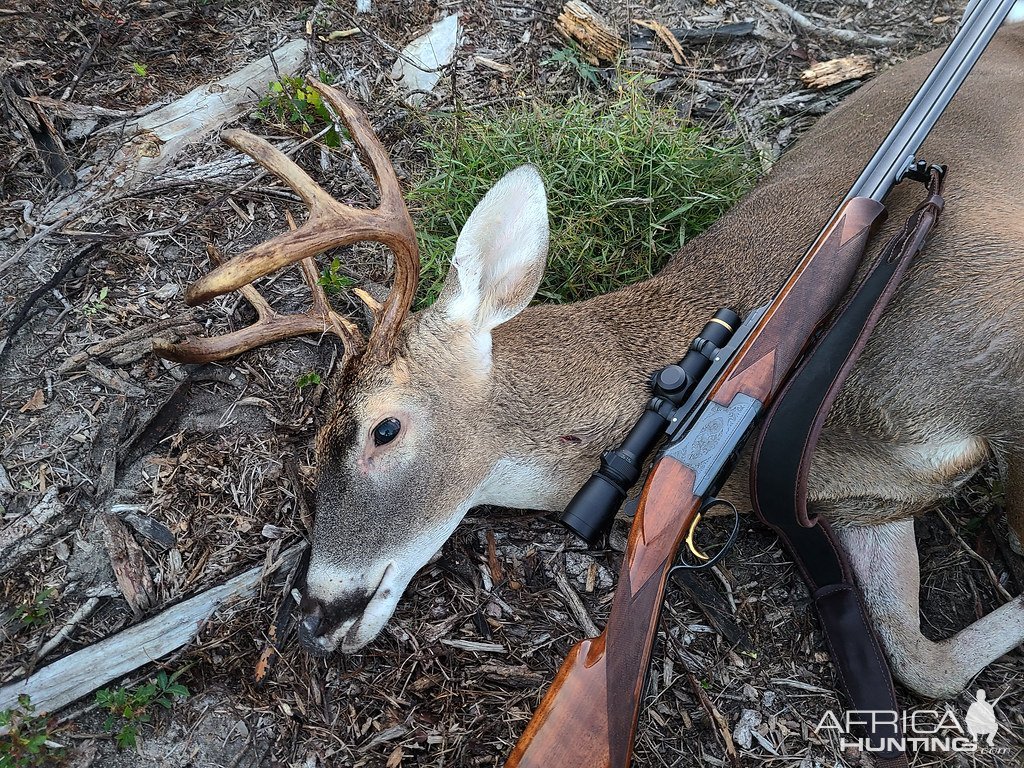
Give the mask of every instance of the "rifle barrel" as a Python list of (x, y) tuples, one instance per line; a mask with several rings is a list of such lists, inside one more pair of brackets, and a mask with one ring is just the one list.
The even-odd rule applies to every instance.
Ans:
[(881, 202), (912, 162), (919, 149), (948, 104), (962, 84), (1015, 3), (1015, 0), (976, 0), (970, 7), (958, 33), (939, 59), (922, 86), (869, 162), (845, 198), (866, 197)]

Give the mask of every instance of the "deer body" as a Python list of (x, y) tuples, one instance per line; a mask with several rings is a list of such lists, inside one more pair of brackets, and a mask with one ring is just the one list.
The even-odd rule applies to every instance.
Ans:
[[(329, 595), (338, 586), (353, 585), (380, 617), (393, 611), (397, 593), (382, 601), (360, 574), (381, 572), (381, 561), (407, 560), (397, 590), (428, 560), (471, 506), (484, 504), (560, 511), (596, 466), (599, 453), (620, 439), (646, 403), (649, 372), (680, 357), (702, 324), (721, 305), (744, 313), (770, 299), (930, 70), (936, 53), (903, 64), (859, 89), (784, 155), (768, 178), (703, 235), (691, 242), (654, 279), (579, 304), (532, 306), (493, 328), (487, 371), (479, 381), (471, 359), (452, 357), (453, 328), (439, 321), (437, 305), (408, 320), (398, 364), (418, 391), (435, 389), (437, 376), (447, 383), (445, 435), (437, 439), (434, 455), (416, 467), (446, 479), (429, 493), (406, 498), (418, 521), (436, 532), (413, 547), (390, 548), (366, 527), (399, 530), (378, 487), (338, 502), (336, 483), (345, 472), (328, 462), (321, 469), (321, 506), (309, 575), (310, 595)], [(1024, 24), (1016, 23), (1001, 31), (929, 138), (921, 157), (951, 166), (943, 220), (883, 318), (833, 409), (812, 463), (809, 500), (840, 528), (897, 677), (929, 698), (953, 694), (991, 661), (1024, 641), (1024, 602), (1009, 603), (943, 644), (921, 636), (917, 598), (919, 582), (912, 518), (947, 496), (994, 454), (1008, 469), (1007, 508), (1013, 528), (1024, 538), (1024, 295)], [(377, 633), (383, 623), (357, 620), (347, 633), (305, 637), (313, 648), (355, 650)], [(873, 241), (872, 256), (922, 196), (920, 189), (903, 184), (889, 197), (890, 221)], [(747, 470), (741, 463), (724, 492), (738, 503), (747, 500)], [(373, 522), (358, 530), (342, 517), (361, 504)], [(365, 387), (344, 387), (349, 394), (392, 387), (386, 376)], [(330, 564), (338, 551), (346, 551), (343, 569)], [(337, 443), (328, 424), (320, 444)]]
[[(376, 354), (355, 355), (333, 387), (336, 401), (318, 437), (318, 506), (299, 637), (313, 652), (356, 651), (380, 632), (415, 573), (433, 556), (471, 507), (482, 504), (560, 511), (597, 465), (598, 454), (621, 438), (645, 405), (649, 372), (681, 357), (690, 341), (717, 308), (730, 305), (742, 314), (771, 299), (934, 64), (935, 52), (896, 66), (850, 96), (783, 157), (766, 180), (650, 280), (579, 304), (528, 307), (543, 274), (548, 226), (543, 183), (529, 166), (509, 173), (486, 196), (464, 226), (442, 294), (433, 306), (386, 328)], [(946, 641), (934, 644), (920, 634), (914, 516), (954, 493), (960, 483), (993, 455), (1007, 471), (1006, 506), (1012, 528), (1024, 539), (1024, 127), (1024, 22), (1003, 27), (939, 123), (920, 156), (950, 166), (945, 213), (923, 256), (915, 263), (830, 413), (810, 470), (809, 499), (840, 529), (894, 671), (909, 687), (926, 696), (952, 695), (992, 660), (1024, 641), (1024, 605), (1018, 598)], [(872, 256), (919, 200), (921, 189), (902, 185), (887, 200), (891, 220), (873, 241)], [(740, 464), (723, 494), (747, 509), (747, 468)], [(389, 300), (378, 317), (391, 318), (406, 300)], [(304, 182), (278, 173), (300, 192)], [(330, 88), (317, 86), (341, 110)]]

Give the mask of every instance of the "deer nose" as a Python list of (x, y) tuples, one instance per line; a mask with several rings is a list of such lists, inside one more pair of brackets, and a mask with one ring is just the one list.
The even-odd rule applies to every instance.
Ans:
[(299, 611), (301, 615), (301, 625), (303, 630), (309, 635), (313, 637), (318, 636), (323, 633), (319, 631), (324, 623), (325, 613), (323, 605), (321, 602), (307, 595), (303, 596), (299, 605)]
[(361, 593), (338, 600), (327, 602), (307, 594), (303, 596), (299, 604), (299, 641), (306, 649), (317, 654), (322, 654), (333, 648), (339, 638), (331, 638), (332, 634), (340, 632), (344, 633), (356, 625), (373, 596)]

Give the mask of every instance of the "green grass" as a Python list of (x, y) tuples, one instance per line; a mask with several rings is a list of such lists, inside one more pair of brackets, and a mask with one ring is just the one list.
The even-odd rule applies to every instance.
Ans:
[(547, 273), (539, 294), (548, 301), (573, 301), (604, 292), (650, 277), (679, 246), (714, 222), (753, 183), (754, 169), (737, 142), (721, 141), (698, 130), (656, 104), (634, 87), (601, 105), (580, 96), (558, 104), (536, 103), (525, 108), (486, 113), (431, 116), (425, 145), (432, 156), (427, 174), (415, 180), (408, 198), (417, 222), (423, 263), (419, 302), (420, 306), (436, 298), (448, 267), (458, 232), (477, 202), (502, 174), (527, 161), (539, 167), (547, 188), (551, 233)]

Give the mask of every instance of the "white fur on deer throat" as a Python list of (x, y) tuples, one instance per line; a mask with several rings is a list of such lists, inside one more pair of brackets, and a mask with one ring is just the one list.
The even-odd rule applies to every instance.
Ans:
[(933, 469), (940, 473), (955, 473), (963, 467), (976, 464), (980, 457), (989, 451), (984, 440), (972, 437), (931, 442), (905, 446), (901, 449), (907, 454), (909, 464)]

